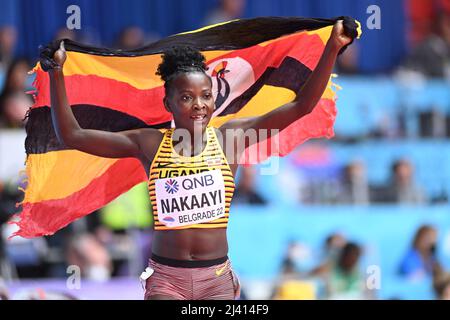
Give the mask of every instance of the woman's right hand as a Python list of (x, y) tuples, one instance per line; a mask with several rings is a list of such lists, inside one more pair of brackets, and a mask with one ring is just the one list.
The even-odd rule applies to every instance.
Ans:
[(59, 42), (55, 41), (44, 47), (40, 47), (40, 64), (43, 70), (47, 72), (47, 71), (52, 70), (62, 69), (66, 59), (66, 53), (64, 45), (64, 40)]

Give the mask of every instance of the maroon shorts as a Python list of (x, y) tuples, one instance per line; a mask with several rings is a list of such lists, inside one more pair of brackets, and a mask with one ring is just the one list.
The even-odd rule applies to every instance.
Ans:
[(170, 296), (175, 299), (186, 300), (231, 300), (238, 299), (240, 295), (240, 286), (238, 278), (231, 268), (230, 260), (226, 257), (214, 260), (200, 261), (184, 261), (169, 259), (153, 255), (146, 270), (151, 274), (144, 282), (145, 295), (143, 299), (148, 300), (151, 296), (158, 295)]

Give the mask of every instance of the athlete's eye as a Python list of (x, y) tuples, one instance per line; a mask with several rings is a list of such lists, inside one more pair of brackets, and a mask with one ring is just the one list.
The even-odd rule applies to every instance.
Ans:
[(212, 98), (212, 94), (208, 93), (204, 95), (204, 98), (207, 99), (211, 99)]
[(184, 101), (188, 101), (192, 99), (191, 98), (190, 96), (182, 96), (182, 100)]

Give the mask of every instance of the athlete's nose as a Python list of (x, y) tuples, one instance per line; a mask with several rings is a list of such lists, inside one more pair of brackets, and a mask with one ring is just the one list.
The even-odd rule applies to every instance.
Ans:
[(203, 104), (202, 103), (200, 99), (196, 99), (194, 102), (193, 107), (196, 110), (202, 110), (206, 108), (207, 107)]

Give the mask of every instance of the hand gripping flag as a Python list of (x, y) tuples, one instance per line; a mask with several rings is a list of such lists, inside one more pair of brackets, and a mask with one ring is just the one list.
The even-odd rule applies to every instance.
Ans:
[[(164, 84), (155, 73), (163, 51), (175, 45), (189, 45), (198, 49), (205, 55), (216, 96), (216, 104), (211, 125), (218, 127), (230, 119), (262, 115), (293, 100), (317, 64), (336, 20), (344, 19), (344, 31), (353, 38), (359, 36), (360, 31), (356, 21), (350, 18), (320, 19), (265, 17), (231, 21), (168, 37), (139, 49), (127, 51), (91, 47), (65, 39), (67, 59), (63, 68), (69, 103), (81, 127), (115, 132), (139, 128), (166, 128), (170, 126), (172, 118), (163, 106)], [(27, 184), (21, 212), (12, 223), (18, 224), (19, 230), (14, 234), (26, 238), (52, 234), (75, 220), (100, 208), (135, 185), (146, 180), (147, 176), (137, 159), (111, 159), (94, 156), (68, 148), (59, 143), (53, 128), (50, 109), (49, 77), (39, 63), (34, 69), (36, 73), (35, 86), (36, 90), (35, 103), (29, 112), (26, 128), (27, 135), (25, 146), (27, 155), (26, 166)], [(321, 99), (311, 113), (293, 123), (276, 137), (278, 142), (268, 155), (286, 155), (296, 146), (310, 138), (332, 137), (334, 120), (336, 116), (335, 95), (330, 81)], [(60, 43), (54, 44), (54, 48), (58, 48)]]

